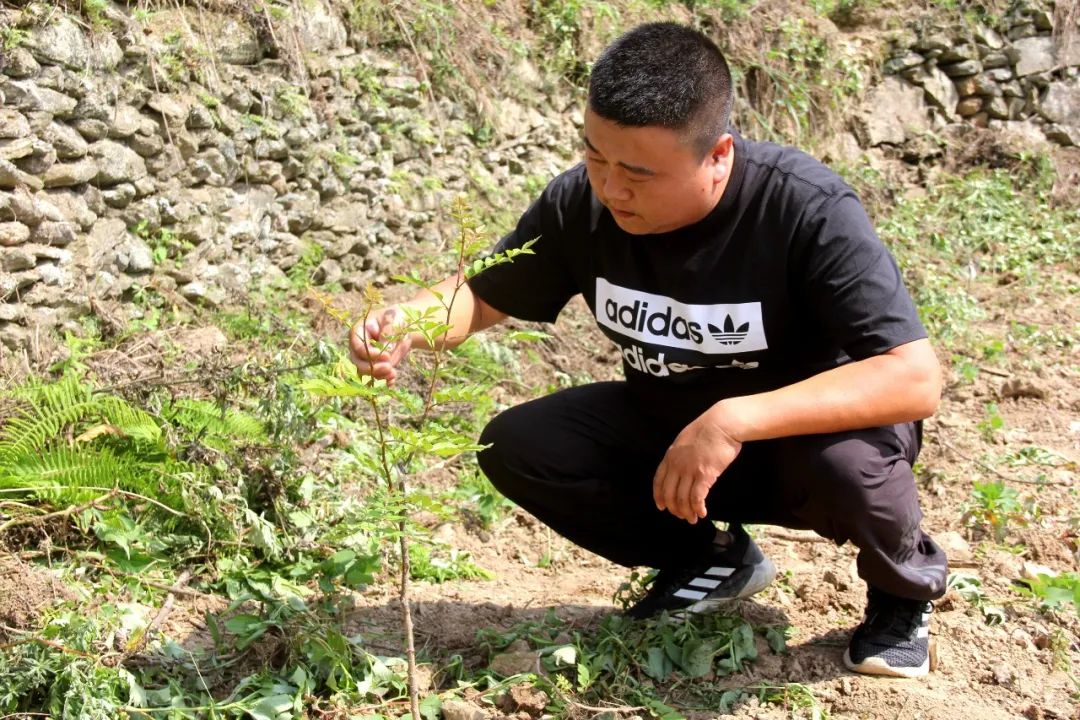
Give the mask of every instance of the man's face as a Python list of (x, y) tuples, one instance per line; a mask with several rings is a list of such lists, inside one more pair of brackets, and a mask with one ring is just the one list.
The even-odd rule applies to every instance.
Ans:
[(588, 176), (594, 194), (610, 211), (619, 227), (630, 234), (641, 235), (668, 232), (694, 223), (704, 218), (717, 204), (725, 186), (732, 157), (732, 137), (727, 134), (721, 137), (704, 159), (698, 159), (698, 152), (676, 131), (656, 126), (624, 127), (598, 116), (589, 107), (585, 114), (583, 142)]

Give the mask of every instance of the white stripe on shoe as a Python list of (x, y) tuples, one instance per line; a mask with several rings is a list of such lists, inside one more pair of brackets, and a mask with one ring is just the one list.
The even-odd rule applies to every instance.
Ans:
[(702, 577), (698, 577), (690, 581), (688, 585), (692, 587), (700, 587), (710, 589), (714, 589), (719, 586), (721, 581)]
[(713, 566), (704, 574), (724, 578), (728, 577), (735, 572), (735, 568), (725, 567), (717, 567)]
[(693, 590), (686, 588), (682, 588), (673, 593), (674, 597), (691, 600), (701, 600), (707, 596), (707, 592)]

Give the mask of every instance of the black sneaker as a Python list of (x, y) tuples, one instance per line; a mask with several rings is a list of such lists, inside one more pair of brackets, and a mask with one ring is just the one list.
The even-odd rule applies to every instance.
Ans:
[(844, 656), (844, 663), (847, 668), (859, 673), (909, 678), (923, 677), (930, 671), (929, 620), (933, 607), (931, 602), (899, 598), (870, 587), (867, 594), (868, 599), (865, 618), (854, 632)]
[(662, 569), (657, 573), (644, 597), (624, 612), (626, 616), (636, 619), (650, 618), (664, 611), (686, 613), (706, 613), (711, 612), (732, 601), (748, 597), (766, 588), (776, 575), (775, 567), (740, 526), (732, 526), (728, 533), (718, 532), (712, 556), (693, 567)]

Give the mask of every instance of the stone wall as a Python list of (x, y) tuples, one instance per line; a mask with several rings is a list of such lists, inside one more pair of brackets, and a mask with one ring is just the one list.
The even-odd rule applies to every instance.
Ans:
[[(26, 348), (38, 331), (72, 327), (98, 303), (130, 299), (150, 291), (174, 301), (217, 306), (286, 282), (289, 270), (299, 267), (312, 282), (358, 286), (377, 276), (391, 252), (414, 243), (437, 250), (453, 231), (442, 211), (457, 193), (478, 194), (482, 202), (512, 205), (567, 165), (577, 146), (570, 99), (546, 87), (534, 69), (517, 67), (519, 100), (505, 96), (493, 117), (494, 136), (479, 145), (463, 107), (442, 98), (435, 102), (418, 75), (390, 58), (359, 49), (340, 13), (329, 0), (310, 0), (302, 18), (276, 18), (276, 29), (203, 10), (181, 9), (139, 14), (118, 4), (109, 8), (109, 27), (91, 32), (82, 21), (56, 12), (43, 19), (0, 9), (0, 27), (22, 25), (0, 59), (0, 351)], [(122, 303), (124, 313), (139, 315), (139, 303)]]
[[(885, 74), (895, 77), (890, 101), (898, 115), (906, 111), (894, 103), (912, 104), (912, 98), (903, 86), (922, 89), (920, 94), (942, 123), (966, 122), (979, 127), (1004, 127), (1011, 122), (1039, 128), (1048, 140), (1065, 146), (1080, 145), (1080, 41), (1077, 37), (1080, 26), (1055, 28), (1055, 23), (1069, 23), (1063, 12), (1055, 13), (1054, 3), (1017, 2), (997, 29), (976, 23), (955, 28), (930, 24), (903, 35), (893, 44), (893, 51), (883, 66)], [(895, 133), (872, 137), (872, 144), (895, 143)]]

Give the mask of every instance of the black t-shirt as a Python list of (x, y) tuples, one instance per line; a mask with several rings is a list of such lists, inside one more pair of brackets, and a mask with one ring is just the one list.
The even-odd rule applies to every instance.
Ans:
[(699, 222), (668, 233), (636, 236), (623, 231), (592, 193), (583, 163), (555, 178), (496, 247), (497, 253), (535, 238), (534, 255), (520, 255), (512, 262), (495, 266), (469, 280), (473, 293), (497, 310), (521, 319), (553, 322), (569, 299), (581, 292), (603, 332), (620, 347), (626, 377), (648, 410), (685, 423), (722, 398), (776, 389), (849, 361), (873, 356), (926, 335), (893, 258), (881, 243), (854, 192), (833, 172), (801, 151), (775, 144), (747, 141), (735, 134), (735, 160), (727, 188), (715, 209)]

